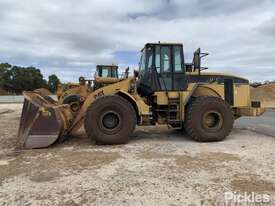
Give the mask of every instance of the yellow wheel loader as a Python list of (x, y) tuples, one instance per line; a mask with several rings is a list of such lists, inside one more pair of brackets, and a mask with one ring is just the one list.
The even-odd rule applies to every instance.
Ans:
[(168, 43), (147, 43), (141, 51), (141, 57), (139, 65), (139, 71), (134, 71), (134, 77), (128, 77), (92, 91), (88, 94), (77, 112), (73, 112), (69, 104), (64, 104), (42, 96), (34, 92), (24, 92), (25, 100), (18, 135), (18, 148), (40, 148), (47, 147), (59, 140), (72, 134), (84, 125), (87, 136), (99, 144), (123, 144), (128, 142), (130, 135), (134, 130), (136, 125), (156, 125), (165, 124), (175, 128), (184, 128), (190, 137), (200, 142), (219, 141), (224, 139), (230, 133), (235, 119), (244, 116), (260, 116), (265, 110), (258, 101), (251, 101), (249, 84), (248, 80), (237, 76), (204, 72), (201, 66), (201, 58), (206, 55), (198, 50), (194, 53), (193, 64), (185, 63), (182, 44)]
[(114, 65), (97, 65), (96, 70), (96, 72), (94, 78), (94, 90), (95, 90), (101, 87), (106, 86), (110, 84), (115, 83), (119, 81), (118, 72), (118, 66)]
[[(93, 80), (88, 80), (83, 77), (79, 77), (79, 83), (71, 83), (67, 85), (65, 87), (60, 84), (59, 84), (56, 92), (59, 105), (60, 104), (66, 104), (70, 105), (71, 110), (74, 115), (79, 111), (83, 103), (86, 99), (89, 93), (90, 93), (100, 88), (119, 81), (120, 80), (118, 76), (118, 66), (111, 64), (113, 65), (97, 65)], [(43, 95), (43, 93), (39, 94), (43, 96), (49, 96), (47, 95)]]

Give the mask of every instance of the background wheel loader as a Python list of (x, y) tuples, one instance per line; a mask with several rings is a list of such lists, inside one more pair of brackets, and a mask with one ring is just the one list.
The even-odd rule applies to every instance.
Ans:
[[(75, 132), (83, 125), (88, 136), (99, 144), (119, 144), (128, 143), (130, 134), (134, 131), (136, 125), (153, 125), (166, 124), (175, 128), (185, 128), (189, 136), (198, 141), (203, 142), (223, 140), (231, 131), (235, 119), (244, 116), (260, 116), (266, 109), (261, 107), (261, 102), (251, 101), (249, 83), (247, 79), (229, 75), (204, 72), (201, 66), (201, 58), (206, 55), (197, 50), (194, 54), (193, 64), (185, 63), (182, 44), (166, 43), (147, 43), (141, 51), (141, 57), (139, 67), (139, 71), (135, 71), (134, 77), (121, 78), (116, 82), (106, 85), (88, 93), (78, 111), (74, 112), (69, 104), (60, 103), (44, 97), (34, 92), (24, 92), (25, 100), (18, 135), (18, 148), (40, 148), (49, 146), (58, 140)], [(81, 83), (79, 87), (85, 87)]]
[[(58, 103), (61, 104), (66, 104), (70, 105), (71, 111), (74, 115), (78, 112), (86, 98), (87, 98), (88, 94), (100, 88), (119, 81), (120, 80), (118, 76), (118, 67), (119, 66), (111, 64), (113, 65), (97, 65), (93, 80), (88, 80), (83, 77), (79, 77), (79, 83), (71, 83), (65, 87), (60, 84), (58, 86), (57, 91), (57, 95)], [(49, 95), (45, 95), (43, 96), (47, 96)]]

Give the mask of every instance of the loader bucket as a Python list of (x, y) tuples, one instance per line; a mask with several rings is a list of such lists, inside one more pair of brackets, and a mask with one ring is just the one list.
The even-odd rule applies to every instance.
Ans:
[(23, 92), (25, 98), (22, 112), (19, 129), (18, 131), (17, 148), (22, 149), (40, 148), (47, 147), (54, 143), (59, 137), (63, 132), (65, 122), (63, 117), (62, 119), (62, 113), (60, 107), (56, 104), (54, 100), (49, 97), (43, 97), (39, 94), (34, 92)]

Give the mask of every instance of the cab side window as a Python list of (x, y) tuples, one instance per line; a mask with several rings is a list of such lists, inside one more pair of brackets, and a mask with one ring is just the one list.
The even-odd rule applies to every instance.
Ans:
[(147, 51), (148, 58), (147, 61), (147, 67), (150, 71), (152, 69), (153, 63), (153, 49), (152, 48), (148, 48)]
[(158, 73), (160, 73), (161, 68), (160, 63), (160, 46), (156, 46), (155, 53), (155, 66)]
[(175, 46), (173, 47), (174, 59), (174, 71), (177, 72), (181, 72), (183, 71), (182, 64), (181, 52), (182, 50), (180, 46)]
[(161, 71), (164, 72), (172, 72), (171, 65), (171, 52), (170, 47), (166, 46), (162, 46), (161, 49)]

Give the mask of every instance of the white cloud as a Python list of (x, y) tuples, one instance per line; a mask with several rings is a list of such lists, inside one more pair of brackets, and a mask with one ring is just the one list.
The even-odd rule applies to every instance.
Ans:
[[(258, 1), (254, 0), (231, 1), (227, 0), (192, 1), (168, 0), (141, 0), (137, 1), (127, 0), (83, 0), (79, 1), (69, 0), (28, 0), (24, 1), (16, 0), (0, 0), (0, 61), (24, 65), (34, 65), (40, 68), (47, 75), (56, 72), (65, 81), (76, 81), (79, 75), (90, 75), (96, 64), (103, 64), (114, 63), (122, 65), (137, 65), (115, 54), (121, 51), (139, 51), (146, 42), (167, 41), (184, 43), (186, 56), (189, 62), (196, 47), (201, 47), (212, 54), (205, 61), (212, 71), (225, 71), (243, 75), (253, 80), (275, 79), (275, 41), (274, 37), (275, 7), (271, 0)], [(269, 72), (268, 77), (265, 72)]]

